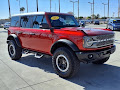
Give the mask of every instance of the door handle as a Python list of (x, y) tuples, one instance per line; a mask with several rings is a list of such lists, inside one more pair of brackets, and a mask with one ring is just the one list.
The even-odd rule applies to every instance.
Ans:
[(30, 33), (30, 35), (35, 35), (35, 33)]
[(15, 32), (18, 34), (22, 34), (22, 32), (18, 31)]
[(22, 32), (18, 32), (18, 34), (22, 34)]

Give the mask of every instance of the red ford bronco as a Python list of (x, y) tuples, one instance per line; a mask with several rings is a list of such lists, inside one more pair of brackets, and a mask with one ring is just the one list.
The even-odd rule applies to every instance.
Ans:
[(111, 54), (115, 52), (114, 37), (114, 32), (108, 29), (99, 29), (83, 28), (79, 27), (79, 25), (73, 15), (61, 13), (60, 13), (38, 12), (36, 13), (31, 13), (16, 15), (12, 16), (11, 21), (11, 25), (8, 31), (8, 36), (7, 40), (8, 46), (8, 51), (11, 58), (11, 59), (16, 60), (20, 59), (22, 55), (22, 52), (28, 53), (33, 52), (37, 58), (41, 58), (44, 55), (48, 55), (52, 56), (52, 61), (53, 67), (57, 74), (62, 77), (67, 78), (72, 76), (78, 71), (80, 66), (80, 62), (90, 63), (97, 64), (102, 64), (108, 60)]

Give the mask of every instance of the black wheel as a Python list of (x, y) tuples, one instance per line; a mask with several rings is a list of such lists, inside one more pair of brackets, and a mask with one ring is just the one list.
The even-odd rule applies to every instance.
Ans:
[(18, 46), (14, 40), (10, 40), (8, 44), (8, 51), (10, 56), (12, 60), (19, 60), (21, 58), (22, 54), (22, 49)]
[(78, 72), (76, 71), (78, 71), (80, 66), (80, 62), (73, 51), (71, 49), (64, 47), (60, 47), (62, 48), (59, 48), (54, 52), (52, 60), (53, 67), (56, 72), (60, 77), (67, 78), (72, 77), (74, 75), (76, 75), (74, 74)]
[(109, 57), (106, 58), (101, 60), (100, 60), (92, 62), (94, 64), (102, 64), (106, 62), (107, 60), (108, 62)]

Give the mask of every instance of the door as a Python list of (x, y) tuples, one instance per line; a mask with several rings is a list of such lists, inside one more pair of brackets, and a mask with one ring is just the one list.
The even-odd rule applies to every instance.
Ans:
[(40, 23), (46, 23), (47, 25), (47, 21), (45, 16), (33, 16), (33, 22), (32, 23), (33, 27), (32, 25), (33, 29), (31, 29), (30, 41), (29, 44), (31, 45), (31, 49), (37, 51), (39, 51), (45, 53), (49, 53), (50, 49), (52, 44), (53, 38), (51, 38), (53, 34), (51, 33), (50, 29), (46, 29), (42, 28), (41, 30), (40, 25)]
[(44, 15), (36, 15), (34, 16), (25, 16), (21, 17), (21, 22), (20, 26), (21, 24), (20, 31), (23, 32), (19, 35), (22, 43), (23, 48), (29, 49), (32, 50), (37, 51), (50, 54), (49, 51), (50, 53), (50, 49), (53, 41), (52, 35), (53, 37), (53, 35), (50, 30), (51, 29), (48, 29), (40, 28), (40, 23), (46, 23), (47, 25), (47, 21)]
[(32, 20), (32, 16), (22, 16), (20, 20), (20, 30), (21, 34), (20, 32), (19, 37), (22, 43), (22, 47), (25, 48), (29, 48), (30, 50), (31, 46), (29, 43), (30, 41), (30, 36), (32, 25), (31, 26)]

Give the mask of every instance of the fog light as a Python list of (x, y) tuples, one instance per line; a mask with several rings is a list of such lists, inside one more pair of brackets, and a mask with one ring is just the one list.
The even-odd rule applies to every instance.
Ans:
[(88, 57), (89, 59), (93, 59), (93, 54), (89, 54)]

